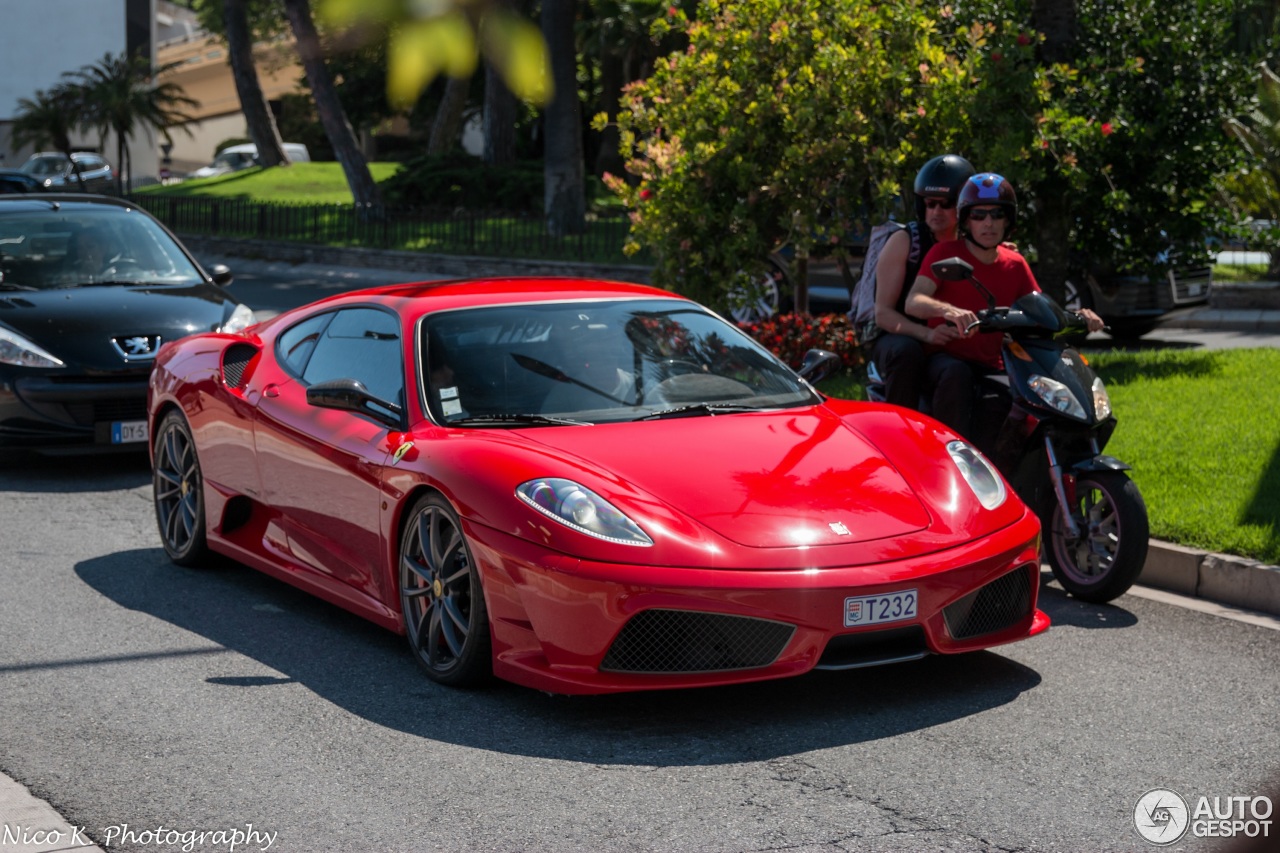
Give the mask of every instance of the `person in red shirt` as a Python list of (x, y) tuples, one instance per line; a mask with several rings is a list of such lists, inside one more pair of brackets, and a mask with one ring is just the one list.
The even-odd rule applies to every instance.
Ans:
[[(999, 306), (1009, 306), (1020, 296), (1040, 290), (1024, 257), (1004, 242), (1011, 238), (1017, 219), (1017, 197), (1011, 182), (996, 173), (978, 173), (962, 186), (957, 201), (959, 239), (937, 244), (926, 254), (906, 301), (906, 312), (937, 328), (941, 346), (934, 348), (926, 367), (927, 382), (932, 391), (932, 415), (960, 434), (970, 438), (976, 385), (981, 376), (1002, 371), (1002, 333), (967, 331), (976, 320), (976, 312), (987, 307), (985, 297), (968, 281), (943, 281), (934, 276), (932, 263), (956, 256), (972, 265), (975, 277), (994, 295)], [(1103, 322), (1093, 311), (1081, 310), (1091, 332), (1103, 328)]]

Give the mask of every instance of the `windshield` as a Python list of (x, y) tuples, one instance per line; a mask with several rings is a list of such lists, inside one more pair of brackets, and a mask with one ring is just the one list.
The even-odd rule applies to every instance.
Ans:
[(445, 312), (425, 318), (421, 330), (429, 410), (436, 421), (466, 426), (509, 426), (522, 423), (545, 424), (556, 418), (583, 424), (672, 416), (704, 415), (814, 404), (819, 399), (794, 373), (739, 330), (698, 305), (678, 300), (644, 299), (486, 307)]
[(78, 208), (68, 206), (58, 209), (24, 210), (0, 214), (0, 290), (38, 290), (118, 283), (131, 284), (192, 284), (202, 280), (202, 275), (158, 223), (143, 213), (113, 206)]
[(49, 177), (61, 174), (65, 167), (67, 160), (63, 155), (46, 155), (31, 158), (21, 167), (21, 171), (36, 177)]

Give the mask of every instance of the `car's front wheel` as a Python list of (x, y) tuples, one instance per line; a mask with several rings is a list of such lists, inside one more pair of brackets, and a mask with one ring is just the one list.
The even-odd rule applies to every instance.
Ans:
[(736, 323), (743, 324), (755, 323), (792, 310), (793, 297), (790, 283), (784, 269), (771, 259), (765, 261), (764, 268), (758, 274), (751, 276), (744, 272), (740, 273), (744, 284), (733, 288), (729, 295), (729, 315)]
[(456, 512), (442, 496), (434, 493), (420, 498), (410, 510), (401, 538), (399, 565), (400, 598), (408, 642), (418, 662), (433, 680), (451, 686), (470, 686), (486, 680), (492, 673), (490, 628), (479, 575)]
[(202, 474), (190, 426), (179, 411), (170, 411), (161, 421), (154, 438), (153, 494), (158, 526), (163, 546), (170, 559), (178, 565), (193, 566), (205, 560), (208, 555), (203, 500)]

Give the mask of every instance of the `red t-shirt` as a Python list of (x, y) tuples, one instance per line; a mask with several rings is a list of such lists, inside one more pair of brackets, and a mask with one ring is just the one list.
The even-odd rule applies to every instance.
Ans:
[[(1040, 290), (1024, 257), (1016, 251), (1003, 246), (998, 247), (996, 260), (991, 265), (979, 261), (969, 250), (963, 239), (939, 243), (930, 249), (921, 264), (919, 275), (935, 282), (937, 288), (933, 296), (938, 300), (976, 312), (988, 307), (986, 299), (970, 281), (939, 281), (930, 267), (934, 262), (954, 257), (961, 258), (973, 267), (974, 277), (995, 296), (998, 306), (1008, 307), (1020, 296)], [(1003, 334), (995, 332), (984, 332), (957, 339), (946, 345), (945, 350), (959, 358), (984, 364), (996, 370), (1002, 369), (1001, 347)], [(931, 318), (927, 325), (934, 327), (944, 322), (941, 318)]]

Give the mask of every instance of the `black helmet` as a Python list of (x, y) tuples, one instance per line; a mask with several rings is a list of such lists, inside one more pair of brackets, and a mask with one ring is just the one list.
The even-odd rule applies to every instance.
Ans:
[(979, 173), (968, 179), (960, 190), (957, 205), (959, 230), (964, 236), (969, 236), (967, 227), (968, 213), (971, 207), (997, 205), (1004, 208), (1008, 222), (1005, 232), (1005, 240), (1012, 234), (1017, 222), (1017, 197), (1012, 183), (1000, 175), (993, 173)]
[(955, 205), (957, 199), (957, 195), (963, 183), (975, 173), (974, 167), (963, 157), (953, 154), (943, 154), (930, 160), (918, 171), (914, 184), (915, 202), (917, 219), (923, 223), (925, 216), (925, 198), (943, 198)]

